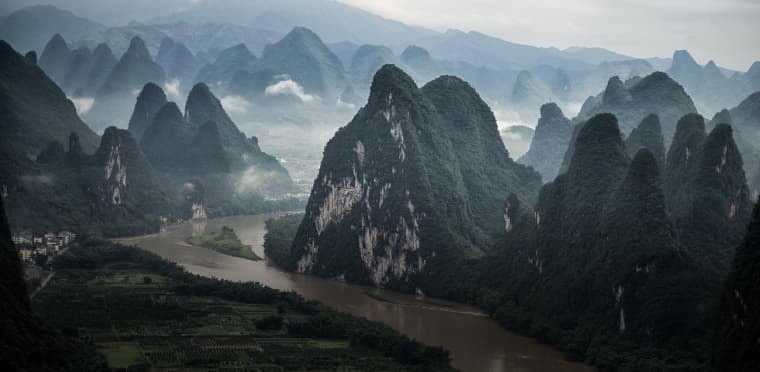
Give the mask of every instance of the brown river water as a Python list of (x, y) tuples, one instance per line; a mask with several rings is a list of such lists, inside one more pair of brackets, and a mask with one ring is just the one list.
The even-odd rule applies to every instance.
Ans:
[(280, 290), (292, 290), (309, 299), (317, 300), (342, 311), (384, 323), (406, 335), (428, 345), (442, 346), (451, 352), (452, 364), (461, 371), (526, 372), (585, 372), (594, 370), (587, 365), (566, 361), (561, 353), (550, 347), (507, 331), (476, 308), (442, 300), (423, 298), (387, 290), (348, 284), (334, 280), (285, 272), (266, 261), (253, 261), (221, 254), (208, 249), (189, 245), (185, 241), (189, 236), (206, 231), (218, 231), (224, 224), (233, 228), (243, 243), (251, 245), (254, 252), (264, 258), (263, 241), (265, 231), (265, 221), (278, 214), (263, 214), (212, 219), (205, 222), (172, 226), (158, 234), (120, 239), (122, 243), (140, 246), (180, 265), (195, 274), (237, 281), (255, 281)]

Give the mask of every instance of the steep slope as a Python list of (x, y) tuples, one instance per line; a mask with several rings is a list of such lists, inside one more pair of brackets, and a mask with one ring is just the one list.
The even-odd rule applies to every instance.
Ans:
[(69, 68), (71, 60), (71, 51), (66, 42), (60, 34), (55, 34), (46, 45), (40, 56), (38, 63), (41, 68), (47, 73), (50, 78), (58, 84), (62, 85)]
[(670, 206), (683, 203), (682, 198), (686, 197), (687, 182), (689, 177), (690, 169), (696, 168), (696, 154), (699, 152), (700, 148), (706, 137), (704, 118), (700, 115), (696, 114), (688, 114), (678, 120), (676, 131), (671, 144), (668, 150), (664, 174), (665, 180), (665, 193)]
[(433, 58), (427, 50), (418, 46), (412, 45), (406, 47), (400, 56), (401, 61), (408, 70), (411, 76), (416, 80), (422, 82), (427, 82), (443, 74), (443, 69)]
[(221, 136), (221, 141), (225, 148), (240, 155), (247, 153), (256, 153), (260, 151), (256, 137), (248, 138), (240, 131), (225, 112), (220, 101), (213, 95), (208, 86), (202, 83), (198, 83), (193, 87), (188, 96), (185, 108), (185, 119), (197, 128), (209, 121), (216, 123), (219, 127)]
[(400, 65), (400, 61), (396, 55), (386, 46), (365, 44), (360, 46), (353, 55), (351, 64), (348, 70), (348, 73), (356, 84), (357, 87), (369, 87), (376, 71), (384, 65), (391, 64)]
[(68, 67), (64, 75), (60, 85), (64, 91), (71, 92), (75, 90), (80, 81), (86, 80), (92, 58), (92, 53), (87, 47), (81, 47), (70, 52)]
[(703, 66), (699, 65), (687, 50), (679, 50), (674, 53), (672, 64), (667, 73), (680, 83), (694, 100), (700, 112), (706, 115), (711, 115), (726, 107), (732, 107), (751, 91), (737, 79), (729, 79), (712, 60)]
[(746, 83), (749, 87), (751, 91), (760, 91), (760, 61), (755, 61), (750, 67), (746, 73), (741, 77)]
[(11, 48), (7, 43), (0, 41), (0, 128), (3, 134), (0, 140), (3, 148), (18, 155), (33, 159), (50, 141), (55, 140), (65, 144), (70, 133), (74, 132), (79, 135), (83, 147), (89, 151), (93, 150), (98, 142), (97, 136), (79, 118), (73, 105), (53, 81), (36, 65), (31, 63)]
[(747, 97), (738, 105), (730, 110), (730, 114), (735, 127), (743, 133), (751, 138), (760, 138), (760, 91), (752, 94)]
[(760, 332), (760, 301), (760, 225), (760, 203), (756, 203), (751, 221), (746, 230), (746, 234), (742, 243), (736, 250), (730, 274), (726, 283), (721, 305), (719, 325), (714, 343), (713, 360), (713, 366), (717, 369), (737, 371), (753, 371), (760, 362), (760, 345), (757, 341), (757, 336)]
[(642, 120), (638, 127), (633, 129), (626, 140), (626, 148), (630, 157), (633, 158), (636, 153), (641, 149), (648, 149), (654, 155), (659, 170), (664, 171), (666, 154), (661, 126), (659, 119), (656, 114), (650, 114)]
[(681, 86), (667, 75), (661, 72), (656, 72), (640, 79), (633, 79), (624, 83), (617, 77), (611, 78), (604, 92), (592, 103), (585, 104), (578, 116), (577, 120), (585, 120), (597, 113), (609, 112), (614, 114), (619, 120), (620, 127), (624, 134), (629, 134), (648, 114), (656, 114), (661, 121), (663, 136), (667, 144), (672, 139), (677, 121), (686, 114), (698, 112), (691, 99)]
[(713, 271), (720, 277), (727, 273), (734, 247), (740, 242), (745, 224), (749, 221), (751, 206), (748, 188), (744, 173), (742, 158), (734, 141), (731, 127), (725, 124), (719, 124), (704, 138), (703, 121), (696, 124), (683, 125), (683, 131), (677, 135), (678, 146), (675, 141), (668, 154), (666, 182), (671, 213), (682, 242), (696, 260)]
[(105, 44), (101, 43), (96, 46), (91, 55), (86, 72), (79, 81), (74, 81), (72, 86), (68, 87), (69, 91), (76, 96), (93, 97), (104, 83), (108, 76), (116, 65), (118, 61), (109, 47)]
[(548, 103), (541, 106), (540, 110), (541, 114), (529, 149), (527, 153), (517, 160), (519, 163), (531, 166), (541, 174), (544, 181), (547, 182), (554, 179), (558, 172), (565, 152), (567, 148), (572, 135), (572, 128), (570, 124), (570, 120), (565, 117), (559, 107), (553, 103)]
[(143, 134), (146, 129), (153, 121), (153, 119), (160, 109), (168, 102), (165, 93), (160, 87), (153, 83), (147, 83), (142, 89), (138, 97), (131, 117), (128, 124), (128, 129), (139, 143), (142, 138)]
[(168, 193), (175, 196), (175, 203), (184, 216), (199, 208), (205, 209), (203, 215), (214, 216), (256, 212), (263, 209), (265, 198), (281, 199), (299, 191), (288, 173), (276, 159), (260, 150), (256, 137), (247, 138), (227, 115), (219, 101), (205, 84), (198, 83), (191, 91), (187, 99), (184, 116), (174, 102), (167, 102), (154, 114), (141, 139), (141, 146), (151, 164), (159, 170), (160, 183)]
[[(760, 92), (749, 96), (736, 107), (730, 110), (724, 109), (716, 114), (711, 121), (711, 125), (715, 126), (719, 124), (727, 124), (731, 125), (735, 133), (734, 138), (744, 161), (744, 169), (753, 200), (760, 192), (760, 146), (757, 141), (760, 137)], [(734, 120), (734, 116), (738, 116), (738, 120)]]
[(699, 85), (702, 78), (702, 67), (694, 59), (688, 51), (684, 50), (677, 50), (673, 53), (671, 68), (666, 72), (671, 76), (680, 82), (683, 86), (696, 87)]
[(546, 103), (559, 101), (552, 91), (550, 87), (545, 84), (541, 79), (534, 77), (529, 71), (521, 71), (518, 75), (512, 91), (511, 99), (510, 103), (524, 121), (534, 121), (538, 119), (535, 117), (536, 109)]
[(154, 62), (142, 40), (138, 37), (134, 37), (131, 41), (129, 49), (124, 53), (96, 93), (95, 101), (91, 111), (87, 113), (85, 117), (89, 124), (95, 128), (101, 129), (105, 126), (115, 124), (120, 127), (126, 127), (131, 113), (130, 105), (146, 83), (152, 82), (161, 86), (165, 80), (165, 74), (162, 68)]
[(223, 87), (228, 84), (233, 80), (233, 76), (239, 71), (252, 71), (256, 58), (244, 44), (238, 44), (220, 52), (213, 64), (208, 64), (200, 69), (194, 79), (196, 83), (201, 82), (215, 87), (218, 86)]
[(171, 80), (175, 79), (188, 85), (199, 69), (196, 59), (192, 52), (181, 42), (177, 42), (167, 37), (162, 40), (156, 59), (156, 63), (161, 66), (166, 73), (167, 79)]
[(39, 65), (67, 94), (77, 97), (92, 97), (99, 89), (117, 62), (110, 49), (106, 44), (100, 44), (92, 51), (84, 46), (71, 51), (66, 42), (60, 35), (56, 34), (47, 44), (40, 58)]
[(171, 210), (167, 202), (166, 197), (161, 191), (152, 168), (137, 143), (128, 131), (111, 127), (105, 130), (99, 147), (91, 158), (79, 165), (80, 176), (87, 186), (86, 190), (94, 204), (102, 205), (104, 209), (123, 206), (130, 213), (135, 213), (155, 215), (168, 214)]
[(172, 170), (183, 170), (187, 167), (192, 167), (192, 163), (187, 161), (187, 150), (191, 140), (194, 136), (193, 128), (185, 121), (181, 112), (174, 102), (168, 102), (163, 105), (153, 117), (145, 130), (140, 143), (143, 150), (153, 166), (161, 172)]
[(439, 294), (444, 288), (442, 271), (464, 258), (482, 254), (482, 249), (503, 226), (501, 206), (509, 193), (513, 192), (530, 201), (541, 181), (536, 173), (513, 162), (508, 156), (499, 137), (493, 115), (474, 90), (461, 80), (446, 76), (433, 80), (420, 91), (412, 79), (395, 66), (385, 65), (375, 74), (368, 103), (348, 125), (340, 129), (325, 148), (324, 157), (307, 206), (306, 213), (291, 249), (291, 261), (280, 263), (291, 269), (331, 277), (339, 276), (351, 281), (410, 290), (417, 288)]
[(258, 66), (275, 70), (288, 75), (292, 80), (301, 85), (306, 94), (314, 94), (329, 102), (338, 98), (348, 85), (343, 65), (338, 58), (325, 46), (320, 38), (309, 29), (301, 27), (296, 27), (278, 42), (265, 48)]
[(701, 275), (702, 270), (682, 254), (674, 224), (669, 219), (657, 159), (648, 149), (640, 149), (630, 162), (614, 116), (599, 113), (581, 127), (569, 169), (542, 188), (534, 210), (523, 208), (510, 214), (511, 228), (507, 228), (505, 236), (478, 269), (481, 280), (475, 285), (495, 291), (497, 302), (485, 302), (497, 320), (562, 346), (567, 351), (585, 358), (603, 370), (626, 368), (634, 370), (652, 370), (665, 367), (672, 350), (701, 348), (700, 340), (705, 334), (704, 328), (696, 326), (706, 321), (710, 307), (709, 284)]
[(166, 75), (162, 68), (154, 62), (143, 40), (138, 37), (134, 37), (130, 43), (129, 49), (124, 53), (98, 93), (99, 96), (105, 96), (117, 94), (130, 93), (136, 90), (139, 91), (146, 82), (153, 82), (159, 85), (163, 83)]
[(242, 171), (249, 176), (255, 175), (253, 182), (247, 183), (243, 189), (269, 195), (280, 195), (297, 192), (298, 190), (285, 169), (274, 157), (261, 151), (258, 144), (258, 139), (254, 136), (248, 138), (229, 117), (223, 108), (221, 103), (211, 92), (205, 84), (200, 83), (195, 85), (188, 96), (185, 111), (185, 119), (196, 129), (209, 122), (214, 123), (217, 128), (222, 147), (227, 154), (227, 158), (230, 165), (234, 170)]
[[(89, 156), (98, 146), (99, 139), (78, 117), (74, 106), (60, 89), (37, 67), (2, 42), (0, 46), (0, 110), (2, 135), (0, 139), (0, 181), (11, 221), (20, 230), (66, 229), (83, 230), (109, 235), (145, 233), (158, 230), (160, 215), (170, 216), (171, 212), (154, 192), (158, 186), (142, 179), (150, 179), (150, 169), (146, 162), (140, 159), (139, 148), (126, 133), (111, 131), (102, 139), (98, 156)], [(69, 152), (62, 157), (60, 151), (61, 143), (70, 143)]]
[(595, 283), (592, 304), (587, 311), (592, 313), (603, 308), (603, 332), (617, 335), (623, 339), (657, 347), (668, 347), (697, 344), (692, 340), (703, 334), (694, 323), (706, 317), (705, 304), (704, 280), (699, 277), (698, 268), (687, 258), (682, 255), (675, 229), (668, 216), (657, 159), (648, 149), (637, 151), (622, 182), (606, 206), (600, 229), (601, 236), (594, 250), (595, 257), (585, 270), (588, 281)]

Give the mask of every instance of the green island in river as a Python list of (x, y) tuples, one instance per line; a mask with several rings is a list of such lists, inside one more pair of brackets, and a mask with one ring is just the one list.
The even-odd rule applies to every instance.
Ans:
[(187, 242), (192, 245), (204, 247), (227, 255), (243, 258), (255, 261), (262, 260), (262, 258), (252, 251), (251, 246), (243, 244), (238, 237), (233, 229), (227, 226), (223, 226), (219, 232), (207, 232), (199, 236), (194, 236), (187, 239)]

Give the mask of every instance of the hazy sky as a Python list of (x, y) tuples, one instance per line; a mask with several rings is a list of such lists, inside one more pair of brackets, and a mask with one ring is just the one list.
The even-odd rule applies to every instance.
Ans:
[[(539, 46), (553, 46), (561, 48), (572, 46), (599, 46), (637, 57), (670, 57), (675, 49), (688, 49), (701, 65), (712, 59), (722, 66), (744, 71), (755, 61), (760, 60), (760, 0), (333, 0), (364, 9), (388, 18), (441, 31), (451, 28), (478, 31), (515, 42)], [(164, 15), (204, 2), (212, 2), (219, 5), (242, 3), (248, 5), (266, 3), (281, 4), (313, 0), (160, 0), (0, 0), (0, 13), (37, 3), (50, 3), (107, 24), (125, 24), (132, 19), (144, 21), (159, 15)]]
[(554, 46), (562, 48), (573, 46), (598, 46), (639, 57), (670, 57), (675, 49), (688, 49), (700, 64), (714, 58), (719, 65), (744, 71), (755, 61), (760, 59), (760, 0), (466, 0), (337, 0), (402, 22), (424, 26), (441, 31), (450, 28), (479, 31), (511, 41), (539, 46)]

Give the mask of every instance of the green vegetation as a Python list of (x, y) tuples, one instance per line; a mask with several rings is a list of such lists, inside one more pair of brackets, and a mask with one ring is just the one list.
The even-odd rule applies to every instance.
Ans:
[[(603, 371), (709, 371), (722, 282), (728, 272), (728, 258), (740, 237), (739, 228), (747, 223), (749, 203), (739, 155), (729, 127), (719, 124), (707, 137), (698, 115), (687, 115), (679, 125), (663, 177), (660, 169), (662, 158), (647, 148), (638, 150), (631, 161), (614, 115), (599, 113), (579, 128), (567, 171), (542, 187), (535, 208), (515, 194), (509, 196), (504, 210), (510, 227), (482, 257), (457, 260), (446, 266), (435, 266), (437, 283), (417, 279), (414, 283), (426, 293), (476, 305), (504, 326), (558, 347), (572, 357), (594, 365)], [(725, 290), (722, 338), (743, 337), (732, 346), (720, 348), (717, 358), (735, 366), (753, 365), (738, 362), (752, 355), (758, 322), (743, 308), (754, 306), (756, 279), (752, 278), (754, 250), (746, 248), (735, 264), (734, 286)], [(292, 258), (280, 258), (296, 235), (292, 235), (294, 222), (282, 219), (269, 222), (265, 243), (272, 258), (292, 265)], [(332, 242), (342, 242), (329, 226), (321, 236)], [(652, 147), (659, 147), (658, 141), (646, 141)]]
[(106, 369), (105, 361), (96, 353), (90, 340), (79, 339), (66, 332), (56, 332), (51, 329), (32, 313), (26, 287), (22, 275), (22, 267), (15, 247), (12, 242), (3, 206), (3, 198), (0, 196), (0, 320), (0, 359), (4, 370), (13, 371), (100, 371)]
[(98, 344), (97, 349), (99, 353), (103, 354), (107, 361), (109, 367), (116, 369), (125, 369), (133, 366), (146, 364), (138, 343), (134, 342), (121, 342), (105, 343)]
[(285, 268), (291, 268), (295, 266), (294, 258), (290, 251), (293, 239), (304, 217), (302, 212), (297, 214), (291, 214), (280, 217), (276, 219), (270, 219), (266, 221), (266, 226), (267, 232), (265, 236), (264, 247), (265, 255), (274, 262)]
[[(327, 277), (343, 276), (347, 281), (409, 291), (419, 288), (432, 296), (444, 296), (453, 283), (444, 282), (448, 273), (456, 270), (462, 260), (483, 255), (503, 226), (503, 208), (505, 196), (512, 192), (527, 200), (533, 200), (541, 183), (540, 176), (536, 171), (512, 161), (499, 136), (496, 121), (489, 107), (469, 84), (454, 76), (441, 76), (420, 89), (410, 77), (394, 65), (384, 65), (375, 75), (367, 105), (329, 141), (302, 221), (292, 245), (291, 257), (276, 262), (287, 269), (294, 269), (301, 258), (300, 271)], [(374, 258), (371, 263), (359, 253), (372, 250)]]
[(760, 362), (760, 343), (756, 342), (760, 331), (760, 198), (754, 208), (752, 221), (749, 225), (743, 242), (737, 249), (730, 274), (725, 286), (721, 304), (720, 318), (718, 324), (716, 337), (714, 341), (714, 349), (712, 364), (716, 369), (747, 372), (756, 370)]
[(228, 368), (280, 371), (291, 370), (326, 370), (419, 371), (450, 370), (448, 353), (440, 348), (426, 347), (397, 333), (387, 326), (334, 311), (314, 301), (308, 301), (292, 292), (282, 292), (254, 283), (238, 283), (191, 275), (176, 265), (138, 248), (119, 245), (105, 241), (84, 239), (80, 246), (55, 259), (56, 277), (34, 298), (33, 307), (48, 323), (82, 339), (90, 340), (104, 356), (111, 368), (197, 370)]
[(251, 246), (242, 244), (233, 229), (227, 226), (223, 226), (220, 232), (208, 232), (201, 235), (188, 238), (187, 241), (190, 244), (204, 247), (227, 255), (244, 258), (255, 261), (263, 259), (251, 250)]

